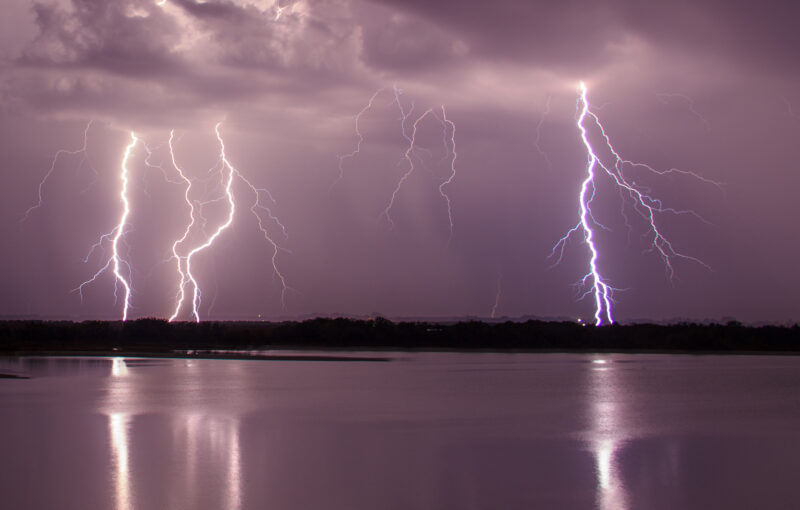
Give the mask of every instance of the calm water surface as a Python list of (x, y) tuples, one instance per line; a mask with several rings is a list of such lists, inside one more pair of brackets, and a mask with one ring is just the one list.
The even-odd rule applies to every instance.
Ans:
[(258, 509), (280, 510), (433, 509), (710, 509), (800, 509), (800, 357), (736, 356), (393, 353), (391, 363), (346, 362), (28, 358), (0, 358), (0, 373), (26, 375), (31, 379), (0, 379), (0, 508), (61, 510)]

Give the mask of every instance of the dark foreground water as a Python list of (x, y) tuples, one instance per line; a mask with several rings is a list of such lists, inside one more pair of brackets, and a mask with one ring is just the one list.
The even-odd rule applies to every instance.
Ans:
[(390, 363), (350, 362), (17, 358), (0, 360), (0, 373), (26, 375), (31, 379), (0, 379), (0, 508), (61, 510), (260, 509), (280, 510), (433, 509), (800, 509), (800, 358), (759, 356), (414, 354), (396, 353)]

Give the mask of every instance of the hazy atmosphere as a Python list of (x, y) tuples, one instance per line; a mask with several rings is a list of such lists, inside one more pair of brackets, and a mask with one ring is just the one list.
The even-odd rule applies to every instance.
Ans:
[[(795, 24), (800, 6), (781, 2), (759, 12), (744, 1), (505, 1), (163, 0), (4, 0), (0, 28), (0, 176), (0, 316), (115, 319), (123, 316), (125, 287), (114, 274), (114, 245), (121, 275), (131, 286), (128, 317), (192, 318), (193, 285), (184, 278), (184, 302), (177, 306), (190, 252), (199, 319), (273, 319), (323, 315), (410, 317), (561, 317), (593, 319), (595, 302), (578, 284), (589, 269), (590, 254), (583, 232), (574, 232), (560, 248), (557, 241), (581, 221), (581, 185), (587, 177), (587, 150), (579, 126), (581, 82), (585, 83), (591, 118), (586, 118), (587, 137), (605, 163), (614, 155), (602, 145), (604, 132), (621, 159), (649, 164), (652, 169), (624, 164), (624, 177), (647, 197), (656, 227), (675, 253), (666, 260), (655, 245), (648, 212), (606, 175), (597, 175), (590, 201), (598, 270), (613, 291), (617, 321), (691, 319), (794, 322), (800, 318), (800, 251), (795, 224), (799, 215), (800, 76), (796, 62), (800, 36)], [(128, 212), (122, 227), (121, 169), (126, 168)]]

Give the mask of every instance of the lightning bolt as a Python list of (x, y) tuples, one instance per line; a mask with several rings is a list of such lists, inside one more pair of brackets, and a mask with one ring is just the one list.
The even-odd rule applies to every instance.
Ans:
[[(228, 215), (226, 221), (219, 226), (215, 231), (205, 242), (191, 250), (186, 257), (185, 265), (186, 269), (185, 274), (192, 286), (192, 313), (198, 323), (199, 321), (199, 314), (198, 310), (201, 300), (201, 291), (198, 283), (193, 274), (191, 269), (192, 259), (196, 254), (210, 247), (219, 236), (233, 223), (236, 207), (232, 189), (233, 180), (235, 169), (228, 161), (225, 152), (225, 146), (219, 131), (220, 122), (215, 125), (215, 131), (220, 147), (219, 159), (222, 166), (220, 170), (223, 173), (227, 168), (227, 178), (223, 174), (224, 190), (224, 197), (228, 203)], [(176, 314), (180, 307), (180, 301), (179, 306), (176, 310)]]
[(357, 141), (355, 149), (349, 153), (338, 156), (338, 165), (339, 173), (337, 178), (331, 185), (330, 189), (331, 191), (344, 176), (344, 170), (343, 165), (345, 160), (353, 158), (359, 154), (364, 140), (364, 137), (360, 130), (359, 125), (360, 120), (363, 114), (372, 108), (374, 102), (378, 95), (386, 89), (380, 88), (373, 94), (367, 104), (358, 113), (355, 118), (355, 132), (357, 139)]
[(450, 132), (449, 141), (451, 149), (452, 158), (450, 160), (450, 173), (447, 179), (439, 185), (438, 189), (440, 194), (446, 202), (449, 224), (449, 239), (452, 239), (454, 228), (454, 223), (452, 209), (452, 204), (450, 196), (443, 189), (452, 183), (456, 176), (456, 172), (455, 163), (458, 156), (456, 151), (455, 136), (456, 128), (454, 123), (450, 120), (447, 117), (444, 105), (442, 105), (442, 121), (445, 127), (444, 132), (446, 138), (447, 126), (450, 126)]
[(446, 157), (450, 160), (448, 177), (437, 188), (446, 205), (449, 227), (449, 240), (453, 237), (454, 225), (451, 197), (445, 192), (445, 187), (452, 184), (456, 176), (456, 168), (455, 163), (458, 156), (456, 149), (455, 137), (456, 127), (452, 120), (448, 119), (445, 107), (441, 106), (441, 118), (436, 114), (432, 108), (427, 109), (413, 122), (410, 136), (405, 129), (405, 124), (413, 108), (406, 112), (402, 108), (396, 88), (395, 90), (397, 103), (402, 115), (401, 122), (403, 136), (409, 143), (400, 161), (406, 161), (407, 168), (396, 184), (386, 206), (378, 217), (386, 219), (390, 229), (394, 228), (394, 222), (391, 216), (391, 211), (394, 206), (397, 197), (403, 185), (415, 170), (414, 157), (418, 157), (417, 150), (427, 150), (419, 147), (416, 139), (419, 124), (429, 115), (437, 119), (443, 127), (443, 135), (445, 142), (445, 148), (449, 153)]
[[(397, 195), (405, 182), (415, 170), (415, 166), (412, 157), (414, 153), (416, 145), (416, 136), (419, 123), (427, 116), (433, 112), (433, 109), (428, 109), (413, 122), (411, 135), (407, 136), (404, 128), (403, 134), (409, 141), (408, 147), (404, 153), (403, 158), (408, 162), (408, 168), (397, 183), (392, 193), (389, 202), (378, 218), (385, 217), (389, 225), (390, 229), (394, 228), (394, 222), (391, 217), (391, 209), (393, 208)], [(403, 121), (406, 121), (404, 116)]]
[[(265, 214), (268, 220), (279, 227), (283, 235), (287, 237), (286, 228), (271, 211), (265, 200), (274, 204), (275, 200), (267, 189), (256, 187), (230, 163), (227, 157), (224, 141), (220, 131), (221, 122), (215, 125), (215, 134), (220, 147), (219, 158), (219, 165), (224, 188), (221, 199), (228, 202), (228, 218), (201, 244), (191, 249), (184, 258), (179, 253), (179, 248), (187, 239), (198, 218), (204, 219), (191, 200), (190, 193), (192, 183), (185, 175), (175, 160), (171, 133), (170, 142), (170, 150), (173, 164), (186, 184), (186, 189), (184, 197), (189, 209), (190, 220), (182, 236), (173, 243), (173, 256), (176, 260), (180, 279), (176, 308), (169, 321), (175, 320), (180, 313), (187, 293), (187, 287), (191, 288), (192, 298), (192, 315), (196, 322), (200, 322), (199, 307), (203, 296), (198, 282), (192, 271), (192, 261), (197, 254), (213, 245), (219, 236), (232, 225), (236, 212), (236, 202), (233, 187), (234, 178), (238, 179), (250, 189), (254, 197), (249, 209), (256, 218), (260, 232), (273, 249), (271, 260), (273, 272), (281, 283), (281, 301), (284, 311), (286, 307), (286, 296), (288, 291), (293, 289), (288, 285), (285, 277), (278, 267), (277, 258), (281, 248), (270, 234), (261, 213)], [(218, 198), (208, 202), (218, 201)]]
[(43, 197), (44, 188), (47, 182), (55, 171), (59, 159), (63, 156), (67, 155), (71, 156), (82, 155), (81, 159), (78, 166), (79, 168), (87, 161), (88, 133), (94, 121), (90, 120), (87, 124), (84, 131), (83, 144), (81, 148), (76, 150), (71, 150), (61, 149), (56, 152), (53, 158), (49, 169), (38, 185), (37, 196), (37, 202), (26, 210), (20, 220), (20, 224), (27, 221), (32, 212), (42, 207), (44, 202)]
[(500, 304), (502, 289), (502, 272), (498, 276), (496, 284), (496, 289), (494, 303), (491, 310), (490, 314), (490, 318), (494, 319)]
[(117, 285), (121, 285), (124, 291), (122, 322), (127, 320), (130, 304), (131, 284), (121, 272), (122, 266), (126, 266), (129, 278), (131, 273), (130, 265), (120, 256), (119, 244), (124, 233), (130, 211), (130, 203), (128, 197), (129, 174), (128, 162), (133, 151), (139, 140), (134, 132), (130, 131), (131, 140), (124, 150), (121, 166), (120, 179), (122, 183), (119, 196), (123, 205), (123, 209), (118, 224), (111, 232), (101, 235), (98, 241), (93, 245), (84, 261), (86, 262), (94, 251), (102, 246), (103, 242), (110, 240), (112, 255), (101, 268), (89, 279), (80, 284), (73, 292), (78, 292), (83, 300), (83, 287), (95, 281), (110, 268), (115, 276), (115, 298), (117, 298)]
[[(672, 281), (675, 272), (671, 261), (676, 258), (691, 260), (710, 270), (709, 266), (699, 259), (676, 251), (671, 243), (659, 230), (656, 218), (659, 213), (690, 214), (703, 220), (696, 212), (665, 207), (659, 199), (650, 196), (648, 190), (635, 185), (625, 177), (623, 170), (625, 166), (642, 169), (662, 176), (673, 174), (688, 176), (719, 187), (720, 184), (694, 173), (674, 168), (662, 172), (646, 164), (623, 159), (611, 144), (610, 139), (598, 117), (590, 110), (586, 85), (581, 81), (579, 88), (577, 127), (587, 154), (586, 177), (582, 182), (578, 198), (581, 219), (554, 245), (549, 257), (558, 256), (554, 266), (561, 261), (567, 241), (574, 233), (581, 232), (589, 251), (589, 267), (587, 272), (577, 284), (585, 290), (578, 299), (593, 296), (595, 304), (594, 322), (598, 327), (605, 322), (613, 324), (613, 289), (602, 275), (598, 267), (599, 252), (595, 243), (595, 228), (608, 229), (594, 217), (590, 206), (596, 195), (596, 172), (607, 176), (620, 190), (621, 196), (630, 198), (633, 202), (633, 208), (646, 222), (652, 250), (658, 254), (664, 263), (667, 276)], [(604, 164), (596, 154), (588, 136), (587, 119), (591, 120), (601, 134), (606, 148), (612, 156), (612, 164)]]
[[(179, 273), (180, 279), (176, 308), (173, 314), (169, 319), (170, 322), (174, 321), (180, 312), (186, 295), (186, 287), (191, 282), (196, 285), (195, 279), (189, 277), (188, 269), (184, 272), (184, 265), (188, 263), (185, 257), (181, 257), (178, 252), (178, 247), (185, 242), (196, 222), (195, 209), (194, 202), (190, 199), (190, 194), (192, 186), (192, 181), (188, 179), (181, 168), (178, 164), (175, 157), (173, 139), (174, 141), (174, 130), (171, 130), (168, 143), (171, 160), (173, 166), (179, 174), (181, 180), (186, 183), (184, 199), (189, 209), (189, 222), (186, 227), (183, 234), (180, 238), (176, 239), (172, 246), (172, 253), (177, 265), (177, 272)], [(195, 307), (194, 312), (195, 321), (199, 322), (199, 315), (197, 315)]]
[[(401, 134), (407, 145), (399, 160), (398, 165), (405, 162), (406, 168), (393, 190), (387, 205), (378, 216), (379, 220), (385, 218), (391, 230), (394, 226), (394, 222), (391, 216), (391, 212), (401, 188), (416, 168), (414, 157), (421, 159), (417, 152), (431, 153), (428, 149), (419, 146), (416, 139), (418, 125), (429, 115), (434, 117), (442, 126), (442, 132), (445, 155), (441, 160), (449, 161), (447, 177), (438, 185), (437, 189), (446, 206), (449, 228), (449, 239), (453, 239), (454, 223), (452, 207), (452, 200), (446, 189), (456, 178), (456, 161), (458, 157), (455, 140), (456, 128), (455, 123), (447, 117), (445, 106), (441, 105), (441, 116), (437, 115), (431, 107), (415, 119), (409, 132), (407, 125), (415, 107), (413, 100), (407, 109), (402, 100), (403, 90), (394, 83), (393, 88), (393, 99), (390, 104), (396, 105), (400, 115), (399, 121)], [(356, 157), (361, 152), (364, 136), (360, 128), (360, 122), (363, 115), (372, 108), (378, 96), (387, 89), (383, 87), (373, 93), (366, 105), (355, 115), (355, 127), (356, 145), (352, 151), (338, 156), (338, 176), (331, 186), (331, 191), (344, 176), (344, 165), (345, 161)]]

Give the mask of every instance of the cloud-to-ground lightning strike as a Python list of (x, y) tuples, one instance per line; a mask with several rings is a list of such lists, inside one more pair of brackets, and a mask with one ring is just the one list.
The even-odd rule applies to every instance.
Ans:
[(61, 156), (68, 155), (73, 156), (81, 154), (82, 157), (79, 163), (79, 167), (87, 161), (88, 134), (94, 120), (90, 120), (87, 124), (84, 133), (83, 144), (81, 148), (73, 151), (62, 149), (58, 150), (54, 156), (49, 169), (38, 185), (37, 196), (37, 202), (26, 210), (20, 219), (20, 223), (24, 223), (29, 217), (31, 213), (43, 206), (43, 191), (47, 182), (54, 172), (57, 164)]
[(122, 183), (119, 196), (123, 205), (123, 209), (118, 224), (111, 232), (101, 235), (98, 241), (93, 245), (84, 261), (88, 261), (89, 257), (94, 250), (102, 247), (104, 241), (110, 240), (112, 255), (103, 266), (89, 279), (80, 284), (74, 291), (79, 293), (82, 299), (82, 293), (83, 287), (93, 282), (106, 271), (111, 268), (115, 278), (115, 297), (117, 297), (117, 287), (120, 283), (124, 290), (122, 322), (126, 321), (130, 307), (131, 283), (122, 272), (123, 265), (127, 268), (128, 278), (131, 274), (130, 265), (121, 257), (119, 243), (124, 234), (131, 208), (128, 196), (129, 175), (128, 162), (133, 151), (139, 140), (133, 130), (130, 134), (131, 140), (124, 150), (121, 166), (120, 179)]
[[(189, 222), (186, 227), (183, 234), (180, 238), (176, 239), (172, 246), (173, 257), (176, 261), (178, 273), (180, 277), (179, 289), (175, 311), (169, 319), (170, 322), (176, 319), (181, 310), (186, 293), (186, 287), (189, 283), (189, 275), (184, 270), (184, 266), (187, 262), (185, 258), (180, 256), (178, 252), (178, 247), (185, 242), (196, 222), (195, 206), (190, 196), (192, 181), (185, 175), (183, 171), (177, 163), (174, 151), (174, 130), (170, 132), (168, 144), (172, 164), (178, 173), (182, 181), (186, 183), (184, 199), (189, 208)], [(195, 320), (199, 322), (199, 317), (196, 313), (195, 308)]]
[[(218, 164), (223, 175), (224, 190), (221, 199), (227, 201), (228, 207), (227, 219), (201, 244), (193, 248), (184, 256), (180, 256), (179, 247), (185, 242), (194, 226), (198, 223), (198, 217), (202, 218), (201, 212), (196, 208), (190, 197), (192, 183), (177, 164), (174, 154), (173, 132), (170, 136), (170, 152), (174, 166), (186, 184), (184, 197), (189, 209), (189, 221), (182, 236), (174, 242), (172, 248), (173, 256), (177, 261), (177, 268), (180, 279), (176, 307), (169, 321), (174, 321), (180, 313), (187, 293), (187, 287), (191, 287), (192, 301), (192, 315), (196, 323), (200, 321), (199, 307), (201, 302), (202, 294), (198, 281), (192, 271), (192, 260), (195, 255), (213, 245), (219, 236), (233, 224), (236, 211), (236, 202), (233, 187), (234, 178), (238, 178), (243, 183), (253, 192), (254, 199), (249, 209), (258, 222), (258, 227), (265, 239), (273, 249), (271, 260), (273, 272), (278, 278), (281, 284), (281, 306), (286, 309), (286, 293), (290, 290), (285, 277), (278, 267), (277, 256), (281, 248), (270, 234), (260, 212), (266, 213), (267, 217), (280, 228), (283, 235), (287, 237), (286, 228), (264, 203), (262, 196), (274, 203), (274, 199), (268, 190), (256, 187), (233, 166), (227, 158), (224, 141), (220, 132), (220, 122), (215, 125), (215, 132), (220, 148)], [(209, 202), (215, 202), (220, 199), (214, 199)]]
[[(192, 311), (196, 321), (199, 322), (199, 314), (198, 310), (201, 299), (201, 293), (199, 285), (191, 271), (192, 257), (203, 250), (211, 246), (218, 237), (233, 223), (236, 207), (232, 187), (235, 169), (228, 161), (226, 156), (224, 143), (219, 132), (220, 122), (215, 125), (215, 132), (220, 145), (220, 160), (222, 172), (227, 168), (227, 175), (224, 179), (224, 196), (228, 203), (228, 214), (227, 218), (204, 243), (190, 250), (187, 256), (185, 265), (187, 277), (191, 283), (193, 291), (192, 302)], [(180, 309), (180, 301), (177, 308)]]
[[(613, 289), (602, 275), (598, 266), (599, 253), (595, 240), (595, 227), (606, 228), (594, 218), (591, 207), (597, 191), (596, 184), (597, 171), (606, 176), (618, 187), (623, 197), (628, 196), (633, 200), (633, 209), (647, 222), (652, 248), (663, 260), (668, 278), (672, 280), (674, 276), (673, 259), (680, 258), (694, 261), (709, 269), (708, 265), (696, 258), (676, 251), (669, 240), (662, 234), (657, 225), (656, 215), (660, 213), (690, 214), (702, 220), (695, 212), (665, 207), (659, 199), (651, 197), (646, 190), (635, 185), (624, 176), (623, 167), (641, 168), (658, 175), (678, 174), (690, 176), (719, 187), (718, 183), (702, 177), (695, 173), (674, 168), (664, 171), (659, 171), (648, 165), (623, 159), (614, 148), (598, 117), (590, 109), (586, 85), (581, 81), (579, 91), (577, 125), (587, 156), (586, 177), (582, 182), (578, 198), (580, 214), (580, 221), (558, 240), (548, 257), (553, 257), (558, 253), (556, 265), (561, 261), (567, 240), (575, 233), (581, 231), (590, 253), (588, 271), (577, 284), (584, 290), (579, 299), (592, 295), (595, 303), (595, 324), (613, 323)], [(606, 148), (612, 156), (612, 162), (606, 165), (597, 155), (589, 139), (587, 119), (591, 119), (602, 137)]]

